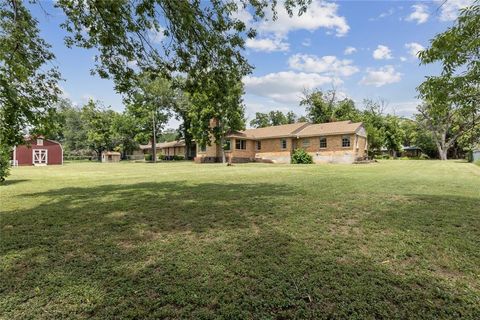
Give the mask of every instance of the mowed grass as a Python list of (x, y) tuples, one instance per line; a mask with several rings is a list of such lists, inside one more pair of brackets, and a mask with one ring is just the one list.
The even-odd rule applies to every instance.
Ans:
[(0, 319), (112, 318), (267, 319), (309, 318), (472, 319), (480, 319), (480, 167), (468, 163), (431, 161), (383, 161), (370, 165), (286, 165), (248, 164), (229, 167), (215, 164), (169, 163), (152, 164), (132, 163), (109, 164), (81, 163), (59, 166), (14, 168), (6, 185), (1, 186), (0, 311)]

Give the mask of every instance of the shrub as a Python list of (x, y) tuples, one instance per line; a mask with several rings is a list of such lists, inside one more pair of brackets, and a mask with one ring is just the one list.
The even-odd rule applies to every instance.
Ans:
[(145, 154), (145, 161), (152, 161), (153, 157), (152, 154)]
[(172, 159), (177, 161), (182, 160), (186, 159), (183, 157), (185, 156), (175, 155), (174, 155)]
[(427, 160), (431, 158), (427, 155), (422, 153), (419, 158), (421, 160)]
[(292, 155), (291, 160), (292, 164), (311, 164), (313, 163), (313, 159), (311, 155), (308, 154), (305, 150), (301, 149), (296, 149)]
[(162, 154), (160, 154), (158, 158), (160, 159), (158, 160), (165, 160), (166, 158), (166, 156)]

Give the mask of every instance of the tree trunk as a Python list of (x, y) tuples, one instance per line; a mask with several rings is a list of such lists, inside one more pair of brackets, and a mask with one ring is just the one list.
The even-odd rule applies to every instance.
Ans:
[(152, 159), (153, 163), (156, 163), (157, 158), (156, 153), (156, 135), (155, 112), (153, 112), (152, 121), (153, 126), (152, 127), (153, 134), (152, 137)]
[(439, 157), (440, 155), (440, 160), (447, 160), (447, 155), (448, 149), (442, 148), (443, 147), (438, 147)]
[(226, 162), (225, 150), (224, 148), (225, 140), (224, 135), (222, 135), (220, 141), (220, 145), (222, 157), (222, 163), (225, 164)]

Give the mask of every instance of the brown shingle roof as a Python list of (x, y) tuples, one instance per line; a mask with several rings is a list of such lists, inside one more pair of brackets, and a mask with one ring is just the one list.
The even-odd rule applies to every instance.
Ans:
[(334, 122), (318, 124), (310, 124), (305, 122), (276, 126), (267, 127), (255, 129), (249, 129), (242, 131), (237, 131), (228, 135), (228, 137), (235, 137), (249, 139), (262, 139), (284, 137), (301, 137), (316, 136), (338, 134), (343, 134), (354, 133), (362, 126), (361, 122), (357, 123), (353, 123), (350, 121), (340, 121), (338, 122)]
[[(178, 147), (185, 146), (185, 141), (183, 140), (178, 140), (180, 141), (176, 141), (157, 143), (156, 145), (156, 149), (160, 149), (170, 147)], [(141, 145), (139, 146), (141, 150), (147, 149), (151, 149), (151, 144), (146, 144), (148, 145)]]
[(354, 133), (362, 126), (361, 122), (354, 123), (350, 121), (338, 121), (340, 122), (335, 122), (316, 124), (312, 124), (307, 126), (295, 134), (294, 135), (299, 137), (318, 136), (324, 135), (343, 134)]
[(253, 139), (262, 139), (278, 137), (286, 137), (291, 135), (299, 130), (310, 124), (305, 122), (296, 123), (276, 126), (253, 129), (248, 129), (243, 131), (239, 131), (231, 134), (228, 136), (235, 137), (241, 137)]

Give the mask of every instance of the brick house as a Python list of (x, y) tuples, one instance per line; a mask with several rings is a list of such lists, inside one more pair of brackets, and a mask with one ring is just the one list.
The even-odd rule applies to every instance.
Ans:
[[(184, 140), (177, 140), (179, 141), (174, 141), (158, 143), (156, 145), (156, 149), (157, 155), (164, 155), (167, 159), (175, 156), (186, 156), (186, 145)], [(147, 145), (140, 145), (140, 150), (145, 154), (152, 154), (152, 148), (151, 143)], [(193, 144), (188, 153), (187, 158), (191, 159), (195, 157), (195, 144)]]
[[(354, 123), (350, 121), (342, 121), (320, 124), (298, 123), (232, 132), (226, 138), (226, 158), (232, 162), (251, 162), (290, 163), (292, 152), (298, 148), (304, 149), (312, 156), (315, 163), (352, 163), (357, 160), (365, 158), (367, 154), (367, 136), (366, 131), (362, 123)], [(215, 162), (221, 162), (221, 147), (213, 142), (211, 146), (197, 146), (197, 156), (194, 160), (198, 163)]]

